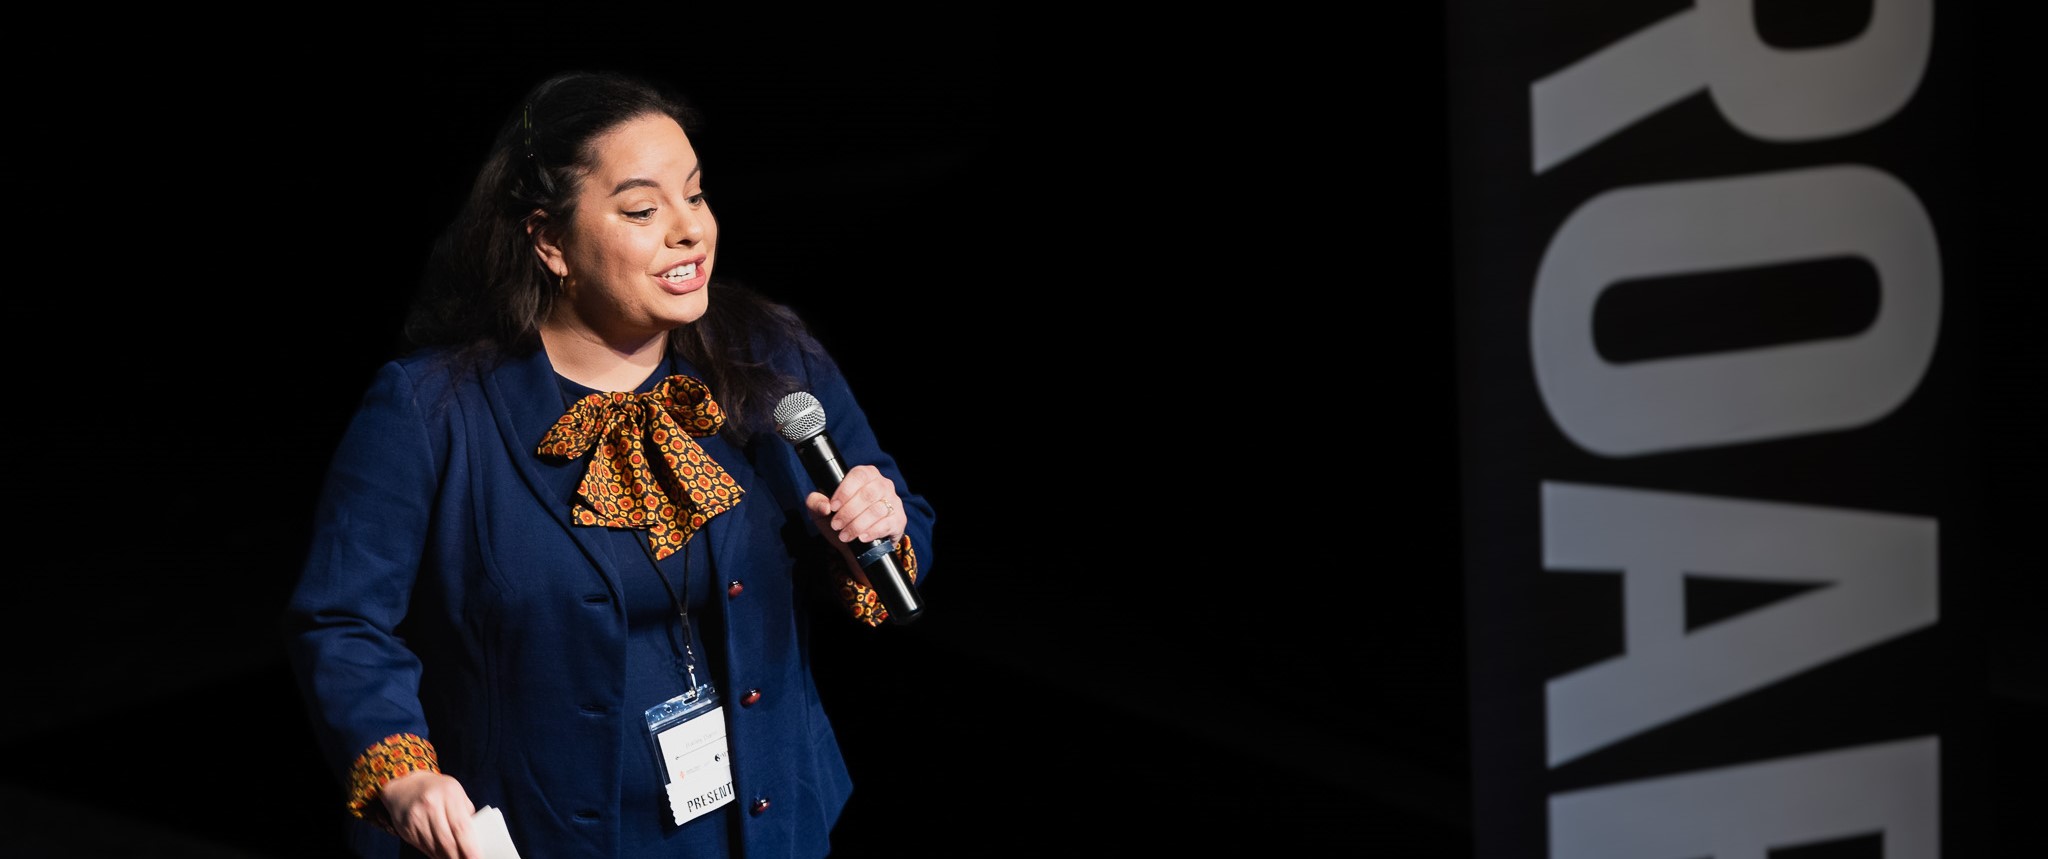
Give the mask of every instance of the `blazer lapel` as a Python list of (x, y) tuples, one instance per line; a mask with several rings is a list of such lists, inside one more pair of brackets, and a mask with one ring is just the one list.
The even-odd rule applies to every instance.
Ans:
[(542, 349), (535, 349), (530, 356), (509, 359), (495, 372), (485, 375), (483, 386), (509, 459), (549, 518), (573, 538), (587, 560), (600, 572), (616, 598), (623, 599), (620, 571), (612, 566), (609, 554), (599, 542), (606, 529), (574, 525), (569, 514), (588, 461), (581, 457), (560, 465), (537, 454), (540, 441), (566, 409), (553, 366)]
[(718, 463), (743, 488), (740, 503), (713, 518), (706, 524), (702, 536), (709, 537), (713, 568), (724, 579), (736, 578), (744, 569), (749, 557), (747, 535), (751, 532), (742, 524), (773, 503), (766, 492), (757, 487), (753, 466), (742, 453), (718, 435), (698, 439), (706, 454)]

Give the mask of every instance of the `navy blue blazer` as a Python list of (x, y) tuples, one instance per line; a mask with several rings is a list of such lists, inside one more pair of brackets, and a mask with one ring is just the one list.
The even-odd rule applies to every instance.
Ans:
[[(457, 372), (431, 354), (390, 361), (379, 369), (338, 445), (318, 501), (308, 556), (285, 613), (287, 645), (324, 758), (344, 777), (364, 750), (394, 734), (412, 733), (433, 742), (442, 771), (459, 779), (475, 804), (502, 808), (515, 843), (527, 858), (616, 857), (623, 744), (647, 742), (622, 730), (626, 628), (620, 572), (597, 542), (603, 529), (572, 525), (568, 514), (588, 456), (557, 464), (535, 454), (539, 441), (564, 410), (556, 375), (543, 349), (483, 372)], [(823, 856), (852, 786), (810, 670), (808, 623), (813, 609), (837, 607), (811, 595), (830, 591), (811, 578), (830, 551), (800, 503), (813, 486), (792, 446), (769, 428), (740, 451), (716, 436), (699, 442), (746, 490), (740, 504), (710, 520), (704, 531), (722, 589), (724, 694), (740, 821), (734, 833), (749, 858)], [(921, 584), (930, 577), (932, 512), (881, 447), (835, 362), (786, 349), (772, 363), (799, 380), (825, 407), (828, 433), (849, 465), (872, 464), (894, 481), (909, 521), (905, 532)], [(398, 839), (359, 822), (350, 836), (363, 855), (397, 856)], [(849, 609), (822, 621), (854, 623)], [(758, 690), (758, 701), (740, 706), (743, 692)]]

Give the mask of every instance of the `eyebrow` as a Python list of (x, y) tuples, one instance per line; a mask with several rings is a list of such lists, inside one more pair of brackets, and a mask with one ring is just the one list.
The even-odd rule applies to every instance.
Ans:
[[(661, 188), (659, 181), (647, 178), (630, 178), (620, 182), (613, 190), (612, 195), (616, 195), (635, 188), (650, 187)], [(684, 178), (685, 184), (702, 170), (701, 160)]]

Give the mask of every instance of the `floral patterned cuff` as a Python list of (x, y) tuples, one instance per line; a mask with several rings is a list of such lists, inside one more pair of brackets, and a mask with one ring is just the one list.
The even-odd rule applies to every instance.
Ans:
[(348, 811), (354, 816), (385, 825), (382, 805), (374, 802), (383, 787), (396, 778), (417, 771), (439, 772), (437, 754), (431, 743), (423, 737), (408, 733), (389, 735), (362, 753), (350, 768)]
[[(849, 573), (840, 575), (839, 592), (855, 619), (871, 627), (880, 625), (887, 620), (888, 612), (873, 589), (862, 585)], [(910, 538), (907, 534), (901, 537), (893, 550), (893, 555), (911, 582), (915, 585), (918, 575), (916, 556)]]

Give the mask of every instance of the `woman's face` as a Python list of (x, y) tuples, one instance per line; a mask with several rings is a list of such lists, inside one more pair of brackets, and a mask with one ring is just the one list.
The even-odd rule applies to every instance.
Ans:
[(708, 305), (708, 281), (715, 254), (717, 224), (703, 195), (697, 154), (683, 129), (669, 116), (653, 114), (628, 121), (593, 141), (595, 167), (581, 182), (571, 223), (543, 233), (536, 243), (544, 261), (558, 277), (564, 277), (562, 301), (552, 310), (549, 325), (583, 330), (613, 345), (634, 344), (701, 318)]

